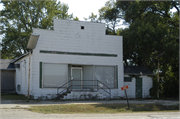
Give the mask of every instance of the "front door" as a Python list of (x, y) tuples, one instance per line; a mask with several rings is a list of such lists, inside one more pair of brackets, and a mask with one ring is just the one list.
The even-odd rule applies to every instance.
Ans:
[(136, 98), (142, 98), (142, 78), (136, 78)]
[(77, 90), (82, 89), (82, 68), (78, 67), (72, 67), (71, 70), (71, 81), (72, 79), (71, 84), (72, 82), (71, 86), (72, 84), (72, 89), (79, 89)]

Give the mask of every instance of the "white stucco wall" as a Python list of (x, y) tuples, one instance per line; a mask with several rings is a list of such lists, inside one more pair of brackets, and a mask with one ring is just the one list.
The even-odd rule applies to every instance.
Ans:
[[(16, 68), (16, 82), (15, 80), (16, 91), (18, 94), (22, 94), (27, 95), (28, 87), (28, 81), (29, 67), (29, 56), (27, 56), (23, 58), (15, 63), (16, 64), (20, 64), (20, 68)], [(20, 85), (20, 92), (17, 88), (17, 86)]]
[(15, 77), (16, 75), (15, 82), (15, 88), (17, 93), (20, 94), (21, 94), (21, 90), (18, 90), (20, 89), (16, 87), (19, 85), (21, 86), (21, 79), (22, 81), (21, 74), (21, 69), (20, 68), (16, 68), (16, 73)]
[[(40, 36), (35, 49), (34, 49), (32, 54), (31, 71), (31, 75), (30, 94), (37, 98), (41, 96), (54, 95), (58, 92), (56, 88), (39, 88), (39, 77), (40, 73), (39, 62), (52, 63), (75, 64), (86, 65), (109, 65), (114, 66), (118, 65), (118, 89), (112, 89), (111, 93), (111, 97), (124, 96), (120, 89), (123, 85), (123, 79), (124, 75), (123, 66), (123, 53), (122, 36), (112, 36), (105, 35), (105, 24), (100, 23), (84, 22), (77, 21), (61, 20), (54, 20), (54, 30), (34, 29), (33, 32), (34, 33), (40, 34)], [(49, 51), (73, 52), (78, 53), (93, 53), (116, 54), (118, 57), (95, 56), (70, 55), (45, 53), (40, 53), (40, 50)], [(84, 26), (84, 30), (81, 29), (81, 26)]]
[[(132, 78), (132, 82), (124, 82), (124, 86), (127, 85), (128, 85), (129, 88), (127, 89), (126, 90), (128, 97), (129, 98), (135, 98), (136, 97), (135, 93), (136, 95), (135, 91), (136, 92), (135, 88), (136, 90), (136, 79), (134, 78)], [(124, 77), (130, 77), (128, 75), (124, 75)], [(124, 96), (125, 98), (125, 94), (123, 90), (122, 92), (124, 93)]]
[[(153, 78), (146, 76), (140, 76), (141, 79), (142, 77), (142, 98), (146, 98), (150, 97), (149, 92), (149, 90), (152, 86), (152, 82), (153, 84), (152, 79)], [(124, 82), (124, 86), (127, 85), (128, 85), (129, 88), (126, 90), (127, 92), (128, 97), (131, 98), (136, 98), (136, 78), (133, 77), (132, 80), (132, 82)], [(124, 75), (124, 77), (130, 77), (128, 75)], [(124, 92), (124, 97), (125, 97), (125, 93)], [(123, 92), (125, 91), (121, 91)]]

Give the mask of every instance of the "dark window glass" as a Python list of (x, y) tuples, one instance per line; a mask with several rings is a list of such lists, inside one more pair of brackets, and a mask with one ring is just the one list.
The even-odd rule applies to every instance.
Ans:
[(124, 77), (124, 82), (131, 82), (131, 77)]

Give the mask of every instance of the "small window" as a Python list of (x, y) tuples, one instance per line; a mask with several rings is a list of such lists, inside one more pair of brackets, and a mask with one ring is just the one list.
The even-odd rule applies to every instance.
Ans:
[(131, 77), (124, 77), (124, 82), (131, 82)]
[(15, 68), (20, 68), (20, 64), (15, 64)]
[(84, 29), (84, 26), (81, 26), (81, 29)]

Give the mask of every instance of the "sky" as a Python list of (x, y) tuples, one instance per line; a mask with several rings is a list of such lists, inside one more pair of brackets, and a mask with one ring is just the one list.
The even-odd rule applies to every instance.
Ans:
[(68, 4), (69, 8), (68, 13), (71, 14), (72, 12), (75, 18), (77, 16), (78, 17), (80, 21), (84, 21), (84, 17), (87, 18), (91, 15), (92, 12), (97, 15), (98, 15), (98, 10), (105, 5), (105, 3), (109, 0), (60, 0), (62, 4), (63, 3)]
[[(98, 10), (105, 5), (105, 3), (109, 0), (56, 0), (59, 1), (62, 3), (68, 4), (69, 8), (68, 13), (71, 14), (72, 12), (75, 18), (77, 16), (78, 17), (80, 21), (84, 21), (84, 17), (87, 18), (91, 15), (92, 12), (97, 15), (98, 15)], [(0, 5), (0, 10), (2, 9), (2, 5)]]

